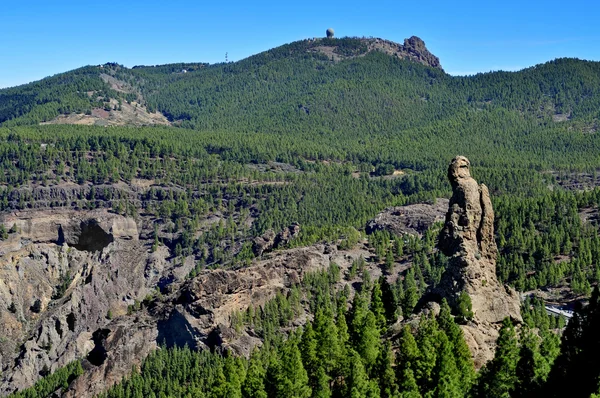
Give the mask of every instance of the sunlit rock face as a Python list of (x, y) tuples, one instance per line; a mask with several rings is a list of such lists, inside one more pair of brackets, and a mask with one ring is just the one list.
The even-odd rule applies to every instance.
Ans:
[(438, 247), (449, 259), (448, 266), (442, 277), (440, 284), (434, 289), (436, 295), (447, 299), (451, 306), (455, 306), (461, 292), (467, 292), (472, 300), (473, 321), (462, 327), (478, 367), (493, 357), (493, 348), (500, 324), (504, 318), (509, 317), (516, 322), (521, 321), (519, 296), (514, 290), (499, 283), (496, 274), (497, 247), (494, 238), (494, 214), (488, 188), (483, 184), (479, 184), (471, 177), (469, 160), (462, 156), (456, 156), (448, 167), (448, 176), (453, 191), (443, 229), (440, 233)]

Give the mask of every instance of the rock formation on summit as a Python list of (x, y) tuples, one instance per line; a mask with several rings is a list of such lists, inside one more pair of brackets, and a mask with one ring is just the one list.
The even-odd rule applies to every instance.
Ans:
[(441, 69), (441, 65), (438, 57), (434, 55), (426, 48), (425, 43), (422, 39), (416, 36), (411, 37), (404, 40), (403, 49), (405, 53), (407, 58), (415, 61), (432, 67)]
[(422, 39), (416, 36), (411, 36), (410, 38), (406, 38), (402, 44), (380, 38), (362, 38), (358, 39), (365, 47), (357, 49), (354, 53), (342, 50), (338, 46), (330, 44), (323, 45), (320, 40), (314, 40), (312, 45), (308, 47), (308, 52), (319, 52), (325, 55), (334, 62), (338, 62), (345, 59), (359, 57), (371, 52), (376, 51), (382, 52), (389, 55), (419, 63), (437, 69), (443, 70), (439, 58), (430, 52)]
[(473, 321), (462, 328), (478, 367), (493, 356), (493, 348), (500, 323), (506, 316), (516, 321), (521, 321), (519, 297), (514, 290), (499, 283), (496, 274), (497, 248), (494, 239), (494, 215), (488, 189), (484, 184), (479, 185), (471, 176), (469, 168), (470, 164), (469, 160), (461, 155), (452, 160), (448, 170), (448, 177), (452, 186), (453, 194), (450, 200), (444, 227), (440, 233), (438, 247), (449, 259), (448, 266), (442, 277), (440, 284), (435, 289), (435, 294), (447, 299), (451, 306), (455, 306), (460, 293), (466, 291), (472, 300)]

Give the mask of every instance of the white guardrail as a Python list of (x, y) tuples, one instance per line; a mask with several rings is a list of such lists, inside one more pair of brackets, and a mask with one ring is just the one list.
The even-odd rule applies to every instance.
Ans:
[(546, 311), (550, 314), (552, 315), (559, 316), (563, 316), (569, 319), (573, 317), (573, 311), (560, 309), (560, 308), (552, 306), (545, 306)]

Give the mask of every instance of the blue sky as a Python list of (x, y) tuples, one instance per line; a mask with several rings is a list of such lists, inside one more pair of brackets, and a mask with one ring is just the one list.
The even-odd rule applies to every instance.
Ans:
[(502, 1), (381, 1), (376, 3), (365, 1), (236, 1), (130, 0), (126, 1), (54, 0), (2, 0), (0, 21), (0, 87), (14, 86), (86, 65), (116, 62), (128, 66), (200, 61), (213, 63), (225, 61), (225, 52), (234, 61), (285, 43), (309, 37), (323, 36), (327, 27), (335, 28), (336, 36), (373, 36), (401, 42), (407, 37), (417, 35), (425, 41), (430, 51), (439, 57), (444, 68), (449, 74), (471, 74), (493, 70), (517, 70), (559, 57), (572, 57), (600, 61), (600, 2), (593, 0), (553, 1), (510, 0)]

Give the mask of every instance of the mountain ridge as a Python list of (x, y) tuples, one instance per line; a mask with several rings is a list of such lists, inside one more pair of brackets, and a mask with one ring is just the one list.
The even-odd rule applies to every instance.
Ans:
[[(172, 125), (203, 130), (216, 130), (293, 132), (295, 124), (305, 130), (324, 129), (329, 132), (352, 121), (344, 130), (360, 133), (355, 127), (365, 120), (378, 131), (393, 131), (423, 125), (435, 119), (451, 117), (466, 108), (500, 107), (535, 117), (548, 117), (557, 122), (573, 119), (595, 120), (600, 102), (598, 90), (600, 62), (561, 58), (516, 72), (490, 72), (464, 77), (450, 76), (443, 71), (438, 58), (430, 53), (421, 39), (413, 36), (401, 44), (378, 38), (306, 39), (276, 47), (236, 62), (215, 64), (183, 63), (127, 68), (115, 63), (84, 67), (21, 86), (0, 90), (0, 125), (8, 126), (44, 123), (81, 123), (82, 119), (101, 125), (122, 124), (140, 125), (165, 124), (156, 118), (161, 113)], [(123, 104), (133, 105), (131, 115), (122, 115)], [(94, 110), (100, 116), (90, 117)], [(588, 130), (597, 130), (593, 123)]]
[[(305, 51), (312, 43), (293, 43), (236, 63), (211, 65), (181, 64), (130, 69), (113, 63), (83, 68), (4, 95), (0, 114), (16, 116), (0, 127), (0, 274), (0, 318), (8, 328), (0, 340), (1, 391), (8, 393), (28, 386), (38, 379), (54, 391), (71, 385), (73, 374), (57, 387), (43, 376), (80, 370), (60, 367), (78, 359), (82, 375), (71, 387), (74, 396), (105, 390), (139, 364), (153, 346), (168, 345), (161, 355), (176, 355), (180, 347), (215, 347), (200, 354), (218, 361), (234, 360), (224, 352), (237, 352), (236, 361), (246, 361), (249, 350), (239, 352), (229, 348), (254, 346), (248, 342), (287, 341), (281, 361), (294, 349), (295, 334), (312, 318), (320, 339), (330, 338), (339, 324), (340, 349), (355, 347), (339, 358), (374, 371), (377, 351), (401, 380), (416, 379), (424, 395), (435, 388), (421, 365), (447, 370), (460, 365), (464, 375), (451, 377), (467, 389), (473, 376), (471, 353), (462, 349), (462, 366), (450, 355), (462, 340), (448, 305), (441, 302), (438, 320), (415, 316), (419, 296), (442, 281), (443, 270), (455, 263), (435, 245), (442, 225), (422, 225), (423, 205), (450, 194), (443, 161), (461, 153), (473, 160), (473, 177), (487, 186), (473, 203), (494, 201), (494, 236), (491, 217), (483, 217), (485, 241), (470, 242), (470, 247), (489, 245), (494, 237), (498, 247), (497, 281), (559, 301), (585, 298), (600, 274), (597, 218), (600, 189), (576, 191), (578, 186), (598, 185), (599, 64), (563, 58), (519, 73), (490, 73), (462, 79), (449, 76), (442, 70), (378, 51), (361, 54), (362, 43), (348, 40), (346, 59)], [(118, 122), (117, 116), (161, 113), (174, 127), (37, 125), (61, 110), (74, 117)], [(527, 304), (521, 309), (524, 325), (536, 326), (546, 342), (558, 347), (554, 330), (563, 326), (546, 318), (542, 301), (536, 301), (536, 323)], [(449, 366), (404, 361), (412, 318), (419, 349), (438, 354)], [(325, 375), (336, 378), (337, 397), (352, 388), (344, 360)], [(483, 299), (472, 289), (471, 309), (477, 321)], [(381, 369), (370, 381), (390, 382), (389, 370)], [(399, 222), (420, 227), (408, 237)], [(390, 229), (377, 214), (387, 207)], [(553, 362), (557, 350), (546, 350), (544, 361)], [(471, 250), (476, 266), (487, 255)], [(286, 235), (293, 239), (282, 246), (275, 242)], [(277, 358), (264, 371), (277, 372)], [(252, 296), (262, 285), (268, 295)], [(400, 208), (418, 202), (421, 210)], [(317, 368), (304, 358), (306, 370)], [(382, 228), (371, 228), (373, 216)]]

